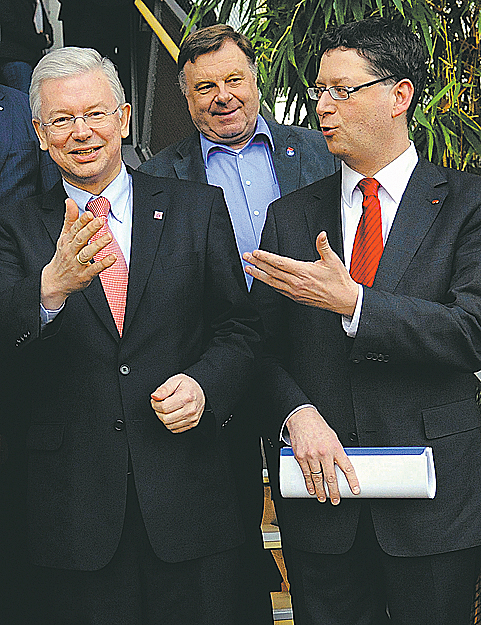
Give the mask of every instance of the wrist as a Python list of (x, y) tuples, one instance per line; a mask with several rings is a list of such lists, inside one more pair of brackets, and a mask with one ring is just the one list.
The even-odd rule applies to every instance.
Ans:
[(40, 302), (46, 310), (56, 310), (60, 309), (66, 300), (67, 296), (58, 286), (50, 274), (50, 268), (48, 264), (42, 271), (41, 277), (40, 294)]

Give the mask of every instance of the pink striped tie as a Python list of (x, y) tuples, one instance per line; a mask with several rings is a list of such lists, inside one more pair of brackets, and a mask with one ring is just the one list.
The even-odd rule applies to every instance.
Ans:
[(379, 182), (372, 178), (364, 178), (358, 184), (363, 194), (363, 213), (360, 219), (356, 233), (352, 252), (350, 270), (351, 277), (358, 283), (369, 287), (373, 284), (375, 276), (383, 251), (382, 227), (381, 218), (381, 209), (378, 196)]
[[(110, 267), (102, 271), (99, 276), (115, 322), (120, 335), (122, 336), (125, 309), (127, 293), (128, 277), (128, 269), (123, 254), (119, 245), (114, 237), (111, 242), (94, 256), (94, 261), (99, 261), (111, 254), (115, 254), (117, 258), (116, 262)], [(104, 234), (108, 232), (112, 235), (107, 219), (111, 207), (109, 200), (101, 196), (88, 202), (86, 208), (96, 217), (103, 217), (104, 224), (100, 230), (90, 240), (94, 241)]]

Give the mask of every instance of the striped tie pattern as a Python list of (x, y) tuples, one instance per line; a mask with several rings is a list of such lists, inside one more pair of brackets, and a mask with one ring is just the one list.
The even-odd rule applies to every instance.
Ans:
[(360, 219), (356, 233), (351, 257), (350, 276), (358, 283), (370, 287), (372, 286), (383, 251), (382, 227), (381, 218), (381, 209), (378, 194), (379, 184), (374, 178), (363, 178), (358, 185), (363, 194), (363, 201), (362, 205), (363, 213)]
[[(115, 254), (117, 258), (116, 262), (110, 267), (102, 271), (99, 276), (116, 325), (120, 336), (122, 335), (127, 292), (128, 278), (128, 269), (123, 254), (119, 245), (114, 237), (111, 242), (94, 256), (94, 261), (99, 261), (111, 254)], [(107, 232), (112, 234), (107, 220), (111, 206), (109, 200), (101, 196), (88, 202), (86, 208), (96, 217), (102, 217), (104, 222), (102, 227), (91, 239), (92, 242)]]

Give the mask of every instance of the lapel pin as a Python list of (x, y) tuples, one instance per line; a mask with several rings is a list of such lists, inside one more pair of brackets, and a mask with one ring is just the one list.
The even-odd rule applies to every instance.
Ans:
[(289, 157), (293, 157), (295, 155), (295, 151), (294, 148), (290, 147), (287, 147), (286, 151), (286, 155)]
[(437, 204), (439, 204), (440, 200), (438, 199), (434, 199), (430, 202), (434, 205)]
[(1, 105), (0, 107), (0, 111), (3, 111), (4, 109)]
[(154, 219), (161, 220), (163, 217), (163, 212), (161, 211), (154, 211), (154, 216), (153, 214)]

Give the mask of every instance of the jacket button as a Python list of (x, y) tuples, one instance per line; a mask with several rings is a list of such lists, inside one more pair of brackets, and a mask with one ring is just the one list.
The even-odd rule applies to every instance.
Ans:
[(128, 375), (130, 372), (130, 368), (128, 365), (124, 364), (122, 364), (119, 369), (121, 374), (124, 375)]
[(115, 421), (114, 428), (117, 431), (121, 431), (125, 428), (125, 424), (123, 420), (119, 419)]
[(358, 436), (356, 432), (353, 432), (349, 433), (349, 440), (352, 442), (357, 442), (358, 440)]

